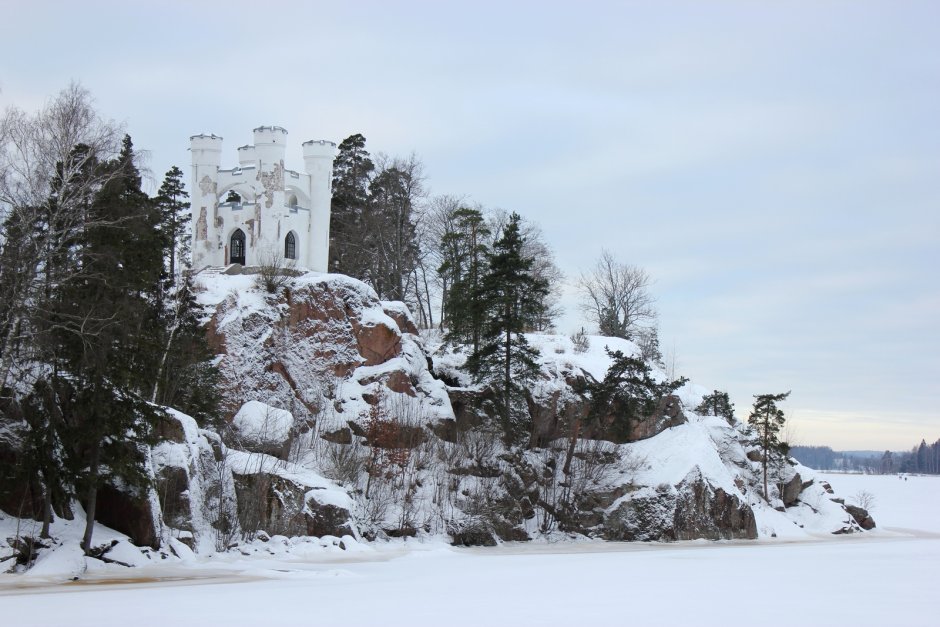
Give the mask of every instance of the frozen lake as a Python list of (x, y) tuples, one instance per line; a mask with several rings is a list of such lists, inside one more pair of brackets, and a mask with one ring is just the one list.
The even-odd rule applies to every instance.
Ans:
[[(0, 611), (8, 625), (182, 626), (195, 625), (570, 625), (578, 623), (605, 625), (882, 625), (935, 625), (938, 621), (933, 573), (940, 562), (940, 478), (826, 475), (838, 494), (851, 502), (854, 495), (867, 490), (875, 499), (872, 512), (879, 528), (872, 533), (850, 536), (822, 536), (796, 541), (693, 542), (666, 544), (573, 543), (508, 545), (493, 549), (458, 549), (435, 543), (398, 545), (312, 560), (219, 556), (188, 564), (112, 571), (67, 584), (52, 584), (27, 576), (0, 576)], [(139, 574), (144, 580), (125, 579)]]

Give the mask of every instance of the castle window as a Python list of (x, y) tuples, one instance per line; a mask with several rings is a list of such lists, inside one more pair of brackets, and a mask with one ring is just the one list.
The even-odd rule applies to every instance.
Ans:
[(294, 194), (293, 194), (289, 197), (288, 201), (288, 205), (291, 209), (295, 209), (296, 210), (298, 206), (298, 200), (296, 195)]
[(285, 251), (284, 255), (286, 259), (297, 260), (296, 245), (296, 238), (293, 232), (289, 232), (285, 239)]
[(233, 264), (236, 263), (243, 265), (246, 263), (245, 250), (245, 233), (240, 229), (236, 229), (230, 239), (230, 248), (229, 263)]

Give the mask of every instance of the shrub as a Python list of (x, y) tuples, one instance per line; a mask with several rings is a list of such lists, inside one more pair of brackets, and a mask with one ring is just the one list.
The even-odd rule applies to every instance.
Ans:
[(570, 338), (572, 342), (575, 354), (582, 354), (586, 352), (590, 349), (590, 341), (583, 327), (579, 331), (574, 334)]

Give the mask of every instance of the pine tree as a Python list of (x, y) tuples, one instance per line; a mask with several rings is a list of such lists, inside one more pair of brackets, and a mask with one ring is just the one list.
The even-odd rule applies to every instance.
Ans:
[(220, 397), (219, 388), (220, 374), (211, 361), (213, 355), (208, 345), (205, 331), (202, 327), (200, 310), (195, 298), (193, 280), (190, 272), (184, 272), (178, 282), (172, 289), (167, 300), (167, 306), (162, 315), (160, 330), (162, 348), (150, 395), (151, 401), (160, 405), (172, 407), (193, 417), (202, 427), (218, 427)]
[(882, 456), (881, 460), (880, 469), (881, 474), (890, 474), (894, 472), (894, 457), (890, 450), (886, 450)]
[(363, 215), (367, 207), (369, 186), (375, 166), (366, 148), (366, 138), (360, 134), (353, 134), (340, 143), (333, 168), (330, 234), (330, 251), (329, 270), (358, 278), (364, 278), (367, 266), (367, 255), (364, 246), (365, 228)]
[(696, 413), (707, 416), (715, 416), (722, 417), (730, 424), (734, 424), (734, 406), (730, 399), (729, 393), (715, 390), (712, 393), (703, 397), (701, 403), (695, 409)]
[[(33, 495), (42, 494), (43, 535), (47, 535), (54, 508), (76, 497), (85, 501), (87, 521), (83, 547), (90, 551), (98, 490), (105, 482), (126, 491), (144, 487), (148, 480), (142, 443), (147, 442), (152, 423), (164, 413), (146, 401), (154, 395), (153, 380), (161, 381), (160, 401), (170, 401), (204, 419), (213, 417), (216, 400), (201, 382), (212, 380), (205, 337), (198, 327), (198, 313), (188, 276), (172, 285), (183, 258), (186, 201), (178, 168), (170, 171), (156, 203), (143, 192), (131, 139), (125, 136), (119, 155), (113, 127), (97, 122), (86, 92), (74, 85), (34, 122), (21, 117), (23, 155), (42, 155), (42, 162), (16, 171), (23, 175), (14, 180), (1, 177), (0, 196), (12, 208), (0, 228), (0, 386), (0, 414), (23, 425), (24, 479)], [(174, 341), (168, 342), (168, 302), (183, 302)], [(27, 188), (41, 191), (23, 196), (15, 193), (33, 179), (42, 183)], [(15, 395), (1, 389), (15, 381)], [(161, 377), (161, 356), (166, 358)]]
[(161, 226), (161, 232), (164, 238), (164, 247), (165, 265), (168, 275), (170, 285), (175, 284), (178, 266), (177, 260), (188, 259), (188, 250), (187, 239), (190, 203), (186, 200), (189, 196), (185, 189), (182, 179), (184, 173), (174, 165), (167, 173), (155, 199), (156, 204), (160, 212)]
[(532, 380), (538, 370), (537, 359), (539, 352), (529, 345), (524, 335), (527, 328), (540, 313), (548, 288), (545, 281), (538, 279), (532, 272), (533, 259), (523, 255), (524, 240), (519, 230), (520, 216), (514, 213), (503, 230), (502, 235), (494, 244), (480, 294), (485, 306), (486, 316), (479, 350), (473, 352), (467, 362), (467, 367), (478, 381), (495, 385), (499, 391), (499, 403), (504, 432), (510, 443), (519, 442), (528, 431), (528, 410), (524, 401), (526, 384)]
[(762, 470), (764, 497), (769, 503), (768, 470), (771, 458), (775, 458), (789, 449), (787, 443), (781, 442), (778, 435), (785, 422), (785, 416), (783, 411), (777, 407), (777, 403), (786, 400), (791, 393), (789, 392), (778, 394), (772, 394), (756, 395), (752, 411), (748, 419), (748, 424), (756, 430), (759, 444), (762, 455)]
[[(612, 362), (603, 380), (588, 385), (591, 404), (587, 418), (588, 422), (597, 422), (607, 418), (612, 418), (608, 428), (613, 437), (621, 441), (627, 441), (636, 422), (651, 417), (664, 399), (687, 382), (685, 376), (673, 381), (657, 382), (652, 375), (652, 371), (647, 362), (619, 351), (612, 351), (606, 347), (607, 354)], [(577, 439), (580, 435), (582, 420), (576, 420), (572, 430), (564, 471), (568, 475)]]
[(168, 171), (154, 202), (160, 213), (164, 265), (167, 275), (163, 290), (153, 302), (155, 316), (158, 320), (159, 350), (156, 360), (156, 368), (149, 396), (151, 402), (166, 406), (171, 406), (192, 416), (202, 425), (212, 425), (217, 421), (220, 398), (217, 385), (219, 378), (218, 371), (210, 362), (212, 355), (200, 322), (201, 313), (196, 302), (189, 258), (188, 215), (188, 194), (182, 181), (182, 172), (175, 165)]
[(929, 450), (927, 445), (925, 439), (922, 439), (921, 443), (916, 449), (916, 462), (917, 472), (924, 473), (931, 473), (931, 466), (929, 462)]
[(42, 494), (42, 526), (39, 537), (48, 538), (53, 515), (54, 503), (66, 503), (69, 490), (69, 474), (64, 464), (64, 445), (62, 441), (62, 417), (59, 405), (59, 393), (46, 378), (37, 381), (21, 405), (22, 418), (26, 428), (22, 438), (24, 457), (24, 463), (17, 469), (22, 471), (21, 480), (32, 489)]
[(624, 440), (629, 437), (633, 424), (639, 421), (652, 416), (661, 400), (686, 383), (687, 379), (682, 377), (674, 381), (658, 382), (653, 378), (651, 369), (645, 361), (618, 351), (606, 351), (612, 362), (603, 380), (590, 388), (592, 401), (591, 410), (591, 418), (597, 419), (612, 413), (614, 420), (610, 427), (614, 436)]
[(637, 332), (637, 343), (641, 350), (641, 358), (648, 363), (652, 363), (664, 368), (665, 367), (661, 350), (658, 334), (658, 329), (655, 325), (647, 329), (639, 329)]
[(446, 339), (451, 342), (468, 344), (472, 353), (479, 351), (485, 316), (484, 299), (482, 293), (482, 281), (486, 271), (489, 249), (486, 243), (490, 233), (482, 213), (478, 210), (460, 207), (453, 213), (453, 229), (442, 236), (440, 247), (445, 259), (438, 269), (448, 288), (444, 296), (444, 311), (448, 329)]

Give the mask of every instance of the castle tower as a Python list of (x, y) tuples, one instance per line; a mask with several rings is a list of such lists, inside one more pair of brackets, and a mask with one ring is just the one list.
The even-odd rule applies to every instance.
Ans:
[(192, 244), (193, 268), (198, 269), (213, 263), (217, 242), (210, 227), (214, 222), (218, 210), (217, 181), (218, 172), (221, 161), (222, 138), (213, 134), (209, 135), (200, 134), (190, 137), (192, 165), (191, 205), (192, 209)]
[(279, 126), (261, 126), (253, 130), (253, 144), (239, 147), (237, 151), (239, 165), (230, 169), (221, 169), (222, 138), (214, 135), (196, 135), (191, 137), (192, 167), (192, 194), (193, 267), (198, 270), (210, 265), (221, 266), (233, 263), (254, 266), (270, 263), (277, 258), (301, 268), (326, 272), (328, 260), (332, 167), (337, 145), (326, 140), (308, 141), (303, 144), (304, 173), (285, 168), (288, 131)]
[(286, 153), (286, 145), (287, 131), (281, 127), (277, 126), (261, 126), (253, 130), (254, 146), (258, 158), (261, 162), (263, 167), (266, 166), (270, 170), (276, 164), (280, 163), (283, 165)]
[(323, 271), (328, 271), (331, 196), (332, 174), (333, 162), (337, 154), (336, 144), (323, 140), (310, 140), (302, 145), (306, 173), (314, 183), (311, 187), (311, 243), (309, 263), (311, 268), (323, 268)]

